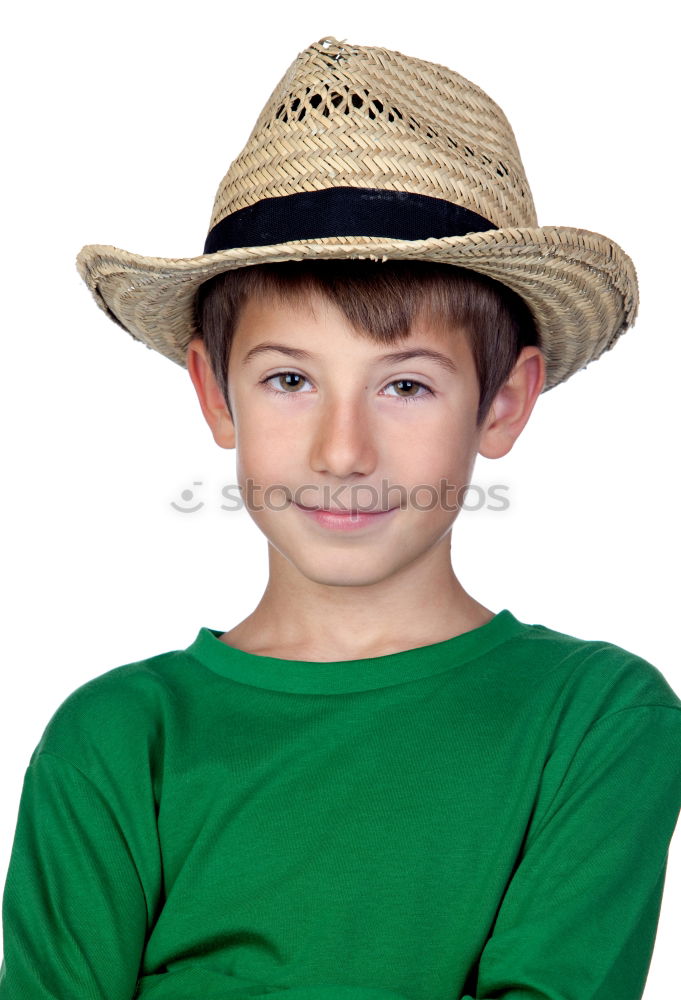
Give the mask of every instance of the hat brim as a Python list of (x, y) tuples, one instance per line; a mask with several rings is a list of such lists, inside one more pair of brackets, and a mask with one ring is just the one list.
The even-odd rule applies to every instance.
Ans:
[(138, 255), (109, 245), (85, 245), (76, 257), (76, 265), (99, 307), (131, 336), (184, 368), (188, 343), (198, 333), (193, 301), (199, 285), (222, 272), (255, 264), (310, 259), (370, 258), (376, 260), (426, 260), (464, 267), (498, 280), (520, 295), (531, 310), (539, 331), (546, 368), (545, 393), (600, 356), (634, 323), (638, 309), (638, 283), (633, 261), (616, 243), (603, 235), (582, 229), (547, 226), (539, 228), (508, 228), (460, 236), (409, 241), (376, 237), (335, 237), (301, 240), (274, 245), (231, 249), (189, 258), (162, 258)]

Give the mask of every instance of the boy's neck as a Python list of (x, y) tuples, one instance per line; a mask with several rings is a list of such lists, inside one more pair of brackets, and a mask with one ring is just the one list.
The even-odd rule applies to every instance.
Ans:
[(452, 568), (449, 541), (446, 537), (419, 564), (410, 566), (407, 572), (367, 586), (328, 586), (302, 576), (283, 556), (270, 546), (270, 578), (259, 604), (248, 617), (220, 637), (226, 644), (249, 653), (286, 659), (328, 662), (380, 656), (442, 641), (486, 624), (496, 615), (472, 597), (461, 586)]

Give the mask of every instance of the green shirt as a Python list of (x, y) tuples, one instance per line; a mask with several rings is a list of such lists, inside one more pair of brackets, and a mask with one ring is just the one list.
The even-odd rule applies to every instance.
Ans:
[(285, 1000), (558, 1000), (640, 1000), (652, 956), (671, 840), (681, 805), (681, 701), (657, 667), (606, 641), (578, 639), (539, 625), (523, 624), (505, 609), (482, 627), (434, 644), (373, 658), (333, 662), (294, 661), (245, 653), (219, 641), (220, 629), (201, 628), (191, 646), (111, 669), (78, 688), (56, 709), (26, 769), (3, 901), (4, 959), (0, 972), (0, 1000), (241, 1000), (286, 991)]

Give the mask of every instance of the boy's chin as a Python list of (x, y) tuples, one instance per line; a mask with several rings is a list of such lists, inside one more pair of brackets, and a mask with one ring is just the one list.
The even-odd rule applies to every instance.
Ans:
[(298, 559), (289, 561), (298, 573), (307, 580), (320, 586), (335, 587), (369, 587), (380, 583), (395, 572), (399, 570), (400, 566), (387, 561), (385, 566), (377, 565), (374, 559), (367, 567), (358, 566), (356, 559), (352, 565), (351, 560), (328, 557), (307, 561)]
[(336, 545), (331, 541), (312, 542), (308, 539), (300, 540), (294, 545), (289, 537), (282, 542), (273, 535), (268, 538), (271, 554), (269, 570), (270, 580), (279, 579), (291, 585), (291, 574), (321, 586), (338, 587), (366, 587), (378, 584), (404, 569), (414, 558), (414, 553), (408, 552), (405, 546), (371, 544), (366, 538), (362, 545), (341, 543)]

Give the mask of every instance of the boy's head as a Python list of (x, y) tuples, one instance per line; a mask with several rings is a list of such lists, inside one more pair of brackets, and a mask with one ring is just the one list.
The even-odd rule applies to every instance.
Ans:
[[(218, 186), (202, 254), (188, 259), (145, 257), (102, 244), (82, 248), (76, 266), (101, 309), (137, 339), (189, 371), (215, 439), (223, 448), (237, 447), (237, 475), (252, 517), (268, 538), (272, 591), (299, 604), (311, 581), (356, 586), (389, 580), (384, 609), (411, 608), (414, 592), (437, 605), (453, 593), (449, 530), (463, 502), (477, 453), (492, 458), (507, 454), (525, 425), (539, 394), (560, 384), (613, 346), (638, 313), (638, 287), (633, 262), (615, 242), (600, 234), (568, 226), (540, 226), (513, 130), (501, 109), (480, 87), (444, 66), (379, 47), (354, 45), (327, 36), (301, 52), (276, 84), (246, 142)], [(383, 511), (357, 521), (307, 511), (306, 507)], [(404, 352), (424, 349), (432, 355), (408, 358)]]
[[(527, 421), (544, 382), (544, 364), (530, 313), (511, 292), (480, 276), (444, 265), (359, 261), (320, 261), (249, 268), (220, 277), (201, 290), (196, 306), (202, 334), (189, 343), (187, 365), (204, 413), (218, 445), (237, 448), (237, 477), (246, 506), (276, 552), (308, 579), (327, 584), (361, 586), (389, 577), (421, 557), (449, 545), (448, 532), (463, 503), (477, 453), (496, 458), (508, 452)], [(305, 506), (373, 512), (365, 524), (356, 519), (341, 535), (311, 520)]]

